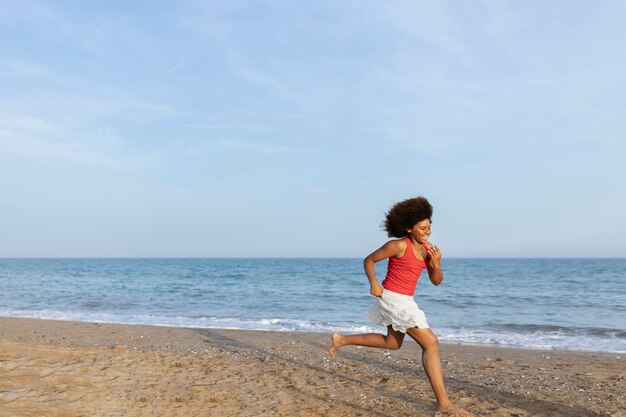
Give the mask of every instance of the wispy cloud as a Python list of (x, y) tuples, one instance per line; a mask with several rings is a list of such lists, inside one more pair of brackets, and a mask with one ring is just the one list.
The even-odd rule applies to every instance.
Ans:
[(274, 77), (255, 67), (245, 58), (240, 53), (235, 58), (231, 58), (230, 62), (236, 73), (243, 79), (252, 84), (279, 94), (283, 98), (289, 98), (291, 95), (290, 90), (284, 83), (279, 81)]
[(181, 69), (186, 65), (187, 65), (187, 59), (185, 58), (180, 58), (168, 68), (164, 71), (164, 76), (169, 77), (173, 75)]
[(315, 195), (319, 195), (324, 193), (328, 190), (326, 188), (318, 186), (306, 186), (301, 189), (305, 192), (305, 193)]
[(9, 76), (30, 77), (49, 78), (50, 76), (49, 72), (43, 67), (32, 62), (20, 59), (9, 57), (4, 58), (0, 58), (0, 74)]
[(130, 170), (160, 165), (164, 162), (156, 155), (141, 154), (133, 151), (112, 131), (64, 131), (44, 121), (35, 119), (10, 120), (2, 119), (0, 123), (0, 152), (37, 161), (42, 161), (77, 164), (85, 166), (118, 170)]
[(283, 82), (265, 70), (261, 69), (258, 60), (249, 58), (242, 47), (234, 40), (234, 36), (239, 29), (235, 21), (229, 21), (224, 17), (233, 11), (245, 7), (245, 3), (237, 2), (228, 2), (218, 6), (199, 6), (194, 15), (180, 20), (180, 25), (184, 28), (202, 36), (210, 41), (222, 53), (222, 58), (231, 68), (233, 73), (249, 84), (272, 92), (284, 98), (292, 97), (291, 89)]
[(128, 101), (112, 99), (109, 103), (118, 105), (118, 110), (114, 113), (119, 117), (124, 117), (136, 123), (141, 124), (147, 123), (155, 120), (172, 118), (178, 115), (178, 111), (170, 105), (143, 99), (129, 97)]
[(149, 143), (139, 146), (134, 146), (119, 133), (115, 126), (131, 123), (141, 125), (170, 116), (174, 111), (167, 106), (127, 95), (111, 93), (105, 97), (63, 92), (46, 92), (8, 100), (0, 100), (0, 152), (39, 161), (53, 161), (113, 169), (138, 169), (160, 165), (164, 163), (161, 153), (142, 150), (154, 148)]
[(173, 117), (178, 113), (176, 109), (169, 105), (113, 89), (93, 85), (91, 93), (77, 93), (70, 91), (49, 90), (33, 92), (9, 99), (0, 100), (0, 114), (13, 119), (25, 119), (23, 115), (48, 122), (55, 126), (78, 127), (88, 124), (98, 123), (103, 120), (125, 120), (140, 124)]
[(65, 26), (64, 20), (60, 16), (60, 15), (47, 5), (36, 1), (25, 0), (20, 2), (10, 1), (0, 1), (0, 24), (10, 26), (21, 24), (28, 24), (42, 26), (53, 25), (59, 29)]
[(227, 139), (223, 139), (219, 141), (221, 144), (232, 148), (239, 149), (256, 152), (262, 154), (275, 154), (285, 152), (287, 148), (279, 146), (273, 144), (256, 142), (249, 142), (237, 140)]
[(235, 122), (233, 123), (190, 123), (185, 125), (188, 127), (201, 129), (218, 130), (241, 130), (258, 132), (263, 131), (270, 131), (275, 129), (271, 127), (264, 125), (259, 125), (244, 123)]
[(0, 26), (14, 27), (12, 26), (32, 27), (33, 34), (61, 47), (58, 54), (62, 54), (64, 48), (78, 49), (97, 57), (116, 55), (121, 48), (136, 48), (140, 45), (153, 39), (148, 36), (142, 36), (127, 14), (114, 8), (101, 8), (97, 14), (78, 8), (72, 9), (58, 3), (42, 2), (30, 0), (17, 1), (6, 1), (0, 0)]
[(389, 3), (382, 3), (385, 5), (380, 15), (375, 17), (376, 20), (384, 21), (394, 29), (402, 32), (409, 36), (409, 40), (412, 45), (415, 40), (425, 42), (440, 51), (463, 61), (467, 65), (474, 65), (475, 61), (472, 49), (464, 39), (463, 34), (463, 29), (450, 15), (447, 2), (416, 2), (408, 0)]

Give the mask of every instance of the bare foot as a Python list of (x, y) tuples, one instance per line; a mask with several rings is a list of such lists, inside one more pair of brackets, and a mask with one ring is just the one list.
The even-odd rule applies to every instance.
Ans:
[(342, 337), (339, 333), (335, 332), (334, 331), (331, 335), (331, 339), (332, 343), (331, 346), (328, 351), (330, 356), (333, 358), (335, 357), (337, 352), (342, 346), (341, 341)]
[(444, 416), (474, 417), (471, 413), (453, 404), (443, 407), (438, 407), (438, 412), (434, 415), (443, 417)]

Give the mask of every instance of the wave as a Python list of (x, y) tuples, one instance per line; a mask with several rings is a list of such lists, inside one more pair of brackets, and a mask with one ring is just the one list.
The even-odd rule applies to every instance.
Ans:
[(605, 329), (587, 329), (583, 328), (575, 329), (556, 326), (524, 325), (509, 324), (505, 325), (483, 326), (475, 328), (443, 328), (438, 330), (439, 337), (442, 342), (466, 344), (553, 350), (588, 351), (594, 351), (620, 353), (626, 353), (626, 334), (623, 330)]
[(130, 324), (191, 328), (207, 328), (253, 330), (264, 330), (288, 332), (327, 332), (334, 331), (350, 333), (374, 332), (379, 329), (367, 325), (350, 323), (338, 323), (318, 322), (300, 319), (272, 318), (261, 318), (257, 319), (233, 317), (190, 317), (178, 316), (174, 317), (153, 315), (120, 315), (104, 313), (76, 312), (71, 312), (51, 310), (0, 310), (0, 317), (25, 318), (99, 323)]
[(555, 325), (551, 325), (523, 324), (506, 323), (502, 324), (489, 324), (484, 327), (494, 328), (517, 333), (549, 334), (558, 335), (572, 335), (579, 336), (584, 335), (604, 337), (626, 338), (626, 330), (621, 329), (586, 327), (579, 327), (575, 328)]
[[(626, 353), (626, 332), (622, 330), (608, 329), (574, 329), (557, 326), (508, 324), (499, 324), (472, 328), (438, 328), (434, 329), (441, 341), (445, 343), (555, 350), (586, 351)], [(325, 322), (300, 319), (274, 318), (208, 317), (190, 317), (178, 316), (174, 317), (154, 315), (120, 315), (97, 312), (74, 312), (50, 310), (0, 310), (0, 317), (13, 317), (102, 323), (133, 324), (174, 327), (258, 330), (289, 332), (310, 332), (327, 333), (333, 331), (348, 333), (360, 333), (381, 332), (385, 329), (360, 323)]]

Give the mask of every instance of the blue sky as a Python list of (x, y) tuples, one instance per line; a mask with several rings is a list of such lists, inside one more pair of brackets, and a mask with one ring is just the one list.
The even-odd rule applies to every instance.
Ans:
[(435, 207), (432, 241), (449, 257), (626, 257), (626, 28), (625, 1), (281, 1), (272, 1), (0, 2), (0, 257), (75, 257), (365, 256), (387, 240), (379, 226), (390, 204), (417, 195), (426, 195)]

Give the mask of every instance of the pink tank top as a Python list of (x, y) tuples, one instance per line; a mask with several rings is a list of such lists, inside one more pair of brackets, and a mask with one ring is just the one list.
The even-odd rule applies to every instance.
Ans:
[[(382, 283), (383, 288), (398, 294), (413, 296), (417, 283), (422, 271), (427, 267), (426, 261), (417, 259), (413, 251), (410, 239), (407, 237), (405, 241), (407, 245), (407, 249), (402, 257), (390, 257), (388, 263), (387, 275)], [(425, 243), (423, 246), (427, 249), (429, 248)]]

